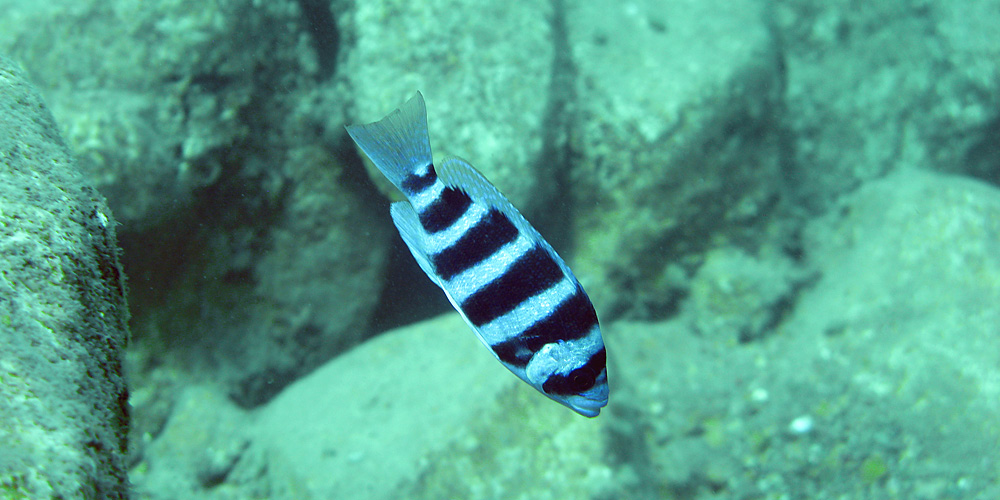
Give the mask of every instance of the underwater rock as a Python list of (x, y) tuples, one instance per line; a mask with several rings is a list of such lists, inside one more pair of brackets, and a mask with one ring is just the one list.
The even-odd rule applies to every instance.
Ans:
[[(456, 313), (392, 331), (370, 340), (298, 381), (261, 409), (253, 445), (271, 459), (268, 469), (285, 471), (288, 480), (305, 486), (309, 494), (298, 498), (332, 498), (373, 500), (399, 498), (513, 498), (512, 492), (535, 491), (523, 498), (582, 498), (577, 494), (599, 483), (606, 468), (598, 459), (602, 448), (600, 419), (586, 419), (536, 393), (498, 364)], [(497, 478), (504, 478), (503, 494), (494, 494)], [(504, 458), (524, 454), (523, 461)], [(554, 477), (566, 477), (566, 485), (559, 481)], [(537, 496), (541, 491), (555, 496)]]
[(0, 19), (0, 49), (10, 46), (38, 78), (71, 145), (79, 154), (82, 170), (105, 194), (123, 224), (119, 229), (124, 264), (132, 277), (135, 349), (146, 349), (198, 379), (222, 381), (238, 403), (248, 408), (267, 400), (292, 380), (370, 335), (369, 323), (382, 290), (392, 222), (367, 179), (324, 131), (333, 128), (342, 137), (345, 92), (327, 79), (328, 59), (339, 47), (310, 44), (319, 31), (336, 28), (322, 25), (321, 7), (309, 18), (301, 9), (319, 2), (234, 0), (208, 3), (192, 0), (136, 3), (129, 1), (55, 0), (41, 4), (11, 4)]
[(100, 194), (84, 181), (45, 104), (14, 63), (0, 56), (0, 271), (0, 461), (0, 498), (125, 499), (129, 493), (124, 461), (128, 421), (127, 392), (122, 372), (123, 351), (128, 337), (128, 311), (115, 231), (116, 222)]
[(692, 279), (689, 294), (682, 306), (684, 317), (699, 334), (730, 344), (755, 340), (773, 331), (773, 327), (783, 318), (802, 283), (808, 277), (788, 258), (781, 254), (754, 256), (736, 248), (711, 249), (705, 256), (705, 261)]
[(969, 174), (998, 183), (1000, 178), (996, 165), (1000, 156), (1000, 117), (997, 112), (996, 83), (1000, 70), (1000, 37), (995, 27), (1000, 21), (1000, 3), (996, 0), (971, 0), (960, 2), (916, 2), (905, 0), (857, 3), (852, 0), (811, 0), (774, 3), (774, 26), (782, 38), (787, 75), (787, 126), (790, 132), (788, 174), (797, 202), (817, 212), (825, 211), (839, 196), (866, 180), (877, 178), (895, 169), (918, 167), (937, 171)]
[(585, 419), (532, 390), (500, 366), (457, 314), (451, 314), (387, 332), (336, 358), (290, 386), (271, 401), (252, 412), (241, 412), (211, 387), (191, 387), (183, 390), (162, 432), (150, 439), (142, 461), (132, 471), (136, 492), (151, 499), (188, 498), (192, 499), (259, 498), (308, 500), (330, 498), (366, 500), (460, 498), (474, 500), (501, 498), (582, 498), (606, 488), (610, 469), (602, 460), (605, 447), (603, 418)]
[[(23, 61), (38, 87), (44, 91), (69, 146), (76, 152), (81, 169), (107, 197), (123, 225), (134, 233), (191, 209), (198, 191), (214, 184), (234, 170), (233, 147), (253, 134), (263, 111), (268, 78), (288, 78), (259, 67), (264, 60), (278, 74), (300, 55), (294, 30), (275, 29), (275, 25), (295, 25), (297, 13), (292, 0), (276, 0), (263, 4), (249, 0), (208, 3), (191, 0), (148, 2), (140, 5), (124, 0), (54, 0), (38, 4), (15, 2), (5, 6), (6, 16), (0, 17), (0, 48)], [(297, 67), (295, 73), (308, 71)]]
[(762, 238), (758, 228), (772, 209), (781, 187), (776, 120), (782, 94), (781, 73), (777, 48), (759, 3), (751, 0), (727, 1), (680, 0), (666, 3), (656, 0), (626, 2), (606, 0), (594, 2), (567, 2), (566, 20), (573, 57), (577, 67), (578, 135), (571, 146), (581, 155), (572, 172), (579, 279), (590, 292), (600, 312), (637, 317), (664, 317), (670, 312), (672, 299), (657, 286), (669, 265), (727, 240), (741, 237), (755, 243)]
[[(616, 322), (605, 325), (612, 393), (609, 406), (597, 419), (584, 419), (527, 388), (498, 365), (455, 313), (386, 333), (333, 360), (292, 385), (245, 420), (211, 417), (219, 400), (192, 393), (160, 438), (183, 442), (150, 444), (151, 453), (187, 454), (192, 441), (210, 443), (209, 467), (199, 450), (183, 481), (170, 481), (167, 459), (149, 458), (160, 466), (156, 483), (161, 498), (228, 498), (232, 497), (380, 499), (611, 498), (861, 498), (994, 498), (1000, 489), (991, 456), (1000, 443), (995, 325), (1000, 321), (1000, 236), (1000, 191), (966, 179), (910, 171), (869, 184), (842, 202), (842, 208), (809, 225), (804, 252), (821, 277), (800, 290), (786, 315), (753, 342), (729, 343), (695, 332), (685, 317), (660, 323)], [(241, 439), (212, 439), (218, 421), (251, 440), (244, 450)], [(749, 267), (755, 276), (772, 262), (769, 258)], [(714, 257), (737, 264), (748, 258), (731, 255)]]
[(163, 430), (149, 444), (145, 451), (143, 461), (132, 470), (131, 478), (137, 494), (145, 498), (191, 498), (226, 481), (242, 458), (251, 438), (246, 431), (249, 427), (248, 415), (238, 408), (214, 387), (188, 386), (181, 391)]
[[(353, 112), (355, 124), (372, 122), (399, 106), (419, 90), (426, 97), (431, 145), (439, 160), (446, 156), (459, 156), (477, 166), (530, 220), (546, 202), (544, 195), (560, 196), (551, 180), (554, 159), (542, 155), (550, 134), (563, 132), (549, 129), (546, 124), (555, 56), (550, 19), (553, 14), (550, 2), (483, 2), (475, 0), (445, 0), (422, 2), (399, 0), (356, 1), (353, 12), (342, 17), (343, 31), (356, 37), (348, 50), (344, 69), (356, 100)], [(387, 195), (396, 196), (391, 186), (372, 168), (373, 177)]]
[[(1000, 350), (986, 348), (992, 325), (1000, 323), (1000, 309), (993, 306), (1000, 302), (1000, 192), (993, 186), (972, 179), (920, 170), (901, 170), (865, 185), (854, 193), (842, 198), (831, 212), (808, 226), (804, 236), (808, 258), (823, 274), (814, 289), (803, 295), (801, 307), (814, 308), (816, 314), (799, 317), (798, 322), (807, 323), (832, 335), (843, 335), (846, 325), (894, 323), (899, 335), (909, 336), (932, 335), (926, 330), (936, 323), (941, 332), (933, 335), (942, 349), (946, 346), (984, 355), (1000, 354)], [(841, 304), (847, 307), (823, 307), (819, 304)], [(981, 349), (973, 348), (979, 341)]]
[(243, 406), (251, 407), (264, 402), (298, 377), (354, 346), (373, 332), (370, 326), (383, 286), (392, 232), (386, 206), (357, 189), (357, 183), (348, 179), (347, 166), (322, 149), (303, 145), (291, 153), (290, 164), (298, 166), (290, 174), (286, 202), (267, 230), (266, 250), (252, 261), (253, 295), (257, 307), (247, 308), (239, 325), (227, 326), (226, 318), (216, 318), (228, 336), (220, 350), (227, 355), (223, 375), (229, 383), (231, 395)]
[[(764, 498), (783, 496), (798, 498), (994, 498), (1000, 490), (994, 457), (1000, 443), (1000, 351), (997, 346), (1000, 294), (1000, 190), (974, 180), (918, 171), (905, 171), (869, 183), (840, 201), (836, 210), (810, 224), (805, 240), (805, 257), (822, 276), (802, 291), (784, 320), (757, 342), (730, 345), (696, 333), (682, 318), (658, 324), (616, 323), (606, 330), (611, 375), (617, 383), (608, 417), (626, 416), (633, 429), (617, 456), (640, 474), (639, 481), (647, 494), (666, 491), (689, 497)], [(616, 497), (641, 497), (634, 491)]]
[(472, 421), (495, 406), (499, 393), (520, 382), (493, 359), (456, 313), (377, 336), (294, 383), (260, 410), (254, 441), (272, 459), (274, 465), (308, 487), (310, 498), (352, 498), (372, 500), (399, 498), (393, 492), (406, 480), (414, 481), (422, 467), (421, 461), (434, 451), (444, 449)]

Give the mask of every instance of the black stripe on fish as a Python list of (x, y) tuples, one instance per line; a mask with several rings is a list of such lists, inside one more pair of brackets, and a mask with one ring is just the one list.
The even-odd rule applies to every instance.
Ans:
[(527, 342), (519, 337), (515, 337), (499, 343), (491, 347), (501, 361), (510, 365), (521, 368), (525, 368), (537, 350), (529, 349)]
[(546, 344), (583, 338), (599, 323), (596, 313), (591, 303), (579, 285), (575, 292), (557, 306), (555, 310), (547, 316), (540, 319), (516, 336), (491, 346), (501, 361), (521, 368), (525, 367), (533, 355)]
[(411, 173), (404, 178), (400, 186), (405, 195), (414, 195), (426, 189), (434, 184), (437, 179), (437, 176), (433, 165), (428, 165), (426, 171), (422, 173)]
[(565, 395), (572, 395), (581, 393), (593, 387), (598, 377), (606, 367), (606, 350), (602, 348), (592, 355), (586, 364), (564, 375), (552, 375), (542, 385), (542, 389), (546, 394)]
[(471, 199), (464, 191), (451, 187), (446, 187), (442, 191), (440, 196), (427, 207), (419, 213), (419, 219), (422, 225), (428, 233), (436, 233), (448, 228), (466, 212), (471, 204)]
[(562, 270), (553, 258), (541, 246), (537, 245), (517, 259), (502, 275), (478, 290), (461, 303), (461, 308), (470, 322), (477, 327), (484, 325), (510, 311), (527, 299), (547, 289), (564, 278)]
[(497, 251), (503, 246), (517, 238), (518, 230), (502, 212), (493, 208), (465, 233), (453, 244), (432, 257), (432, 261), (439, 275), (445, 280), (449, 280), (458, 274), (477, 264)]

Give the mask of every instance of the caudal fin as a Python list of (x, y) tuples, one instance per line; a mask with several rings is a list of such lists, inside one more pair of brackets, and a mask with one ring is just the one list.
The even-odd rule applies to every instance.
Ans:
[(412, 173), (418, 172), (432, 163), (432, 159), (427, 126), (425, 102), (418, 91), (414, 97), (379, 121), (363, 125), (351, 125), (346, 127), (348, 133), (382, 173), (398, 188), (405, 191), (400, 184)]

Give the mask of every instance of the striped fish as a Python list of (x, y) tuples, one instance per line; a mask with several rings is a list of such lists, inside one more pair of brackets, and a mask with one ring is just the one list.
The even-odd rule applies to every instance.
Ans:
[(444, 291), (453, 306), (503, 365), (541, 393), (585, 416), (594, 418), (607, 403), (609, 392), (606, 368), (606, 353), (595, 310), (582, 287), (563, 260), (516, 209), (483, 175), (462, 159), (451, 158), (433, 166), (423, 98), (419, 91), (413, 98), (378, 122), (346, 127), (349, 134), (375, 165), (409, 200), (391, 204), (391, 216), (405, 243), (424, 272)]

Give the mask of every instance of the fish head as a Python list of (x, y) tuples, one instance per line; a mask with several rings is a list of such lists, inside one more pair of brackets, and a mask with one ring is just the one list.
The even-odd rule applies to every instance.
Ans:
[(609, 394), (609, 387), (607, 381), (607, 372), (605, 367), (596, 377), (585, 376), (578, 383), (580, 387), (588, 387), (571, 394), (553, 394), (546, 392), (549, 397), (561, 403), (580, 414), (587, 417), (595, 417), (599, 415), (602, 408), (607, 405)]
[(606, 365), (606, 353), (600, 336), (589, 336), (588, 339), (597, 339), (594, 345), (572, 341), (547, 344), (533, 357), (526, 370), (529, 382), (550, 398), (587, 417), (596, 417), (608, 401), (609, 389)]

